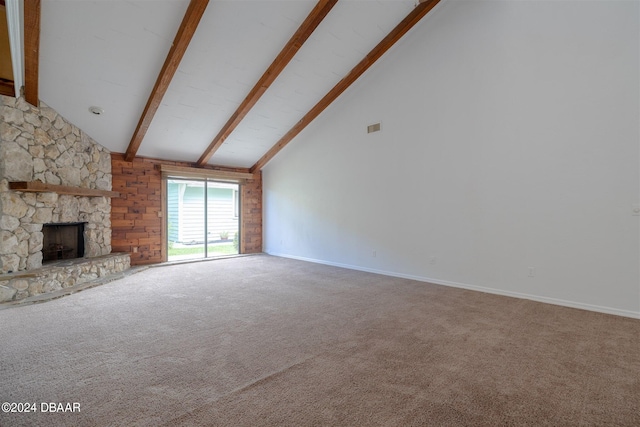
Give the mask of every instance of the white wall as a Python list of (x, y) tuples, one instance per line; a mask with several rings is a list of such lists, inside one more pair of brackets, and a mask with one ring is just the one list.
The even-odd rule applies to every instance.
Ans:
[[(264, 168), (264, 249), (269, 253), (546, 301), (640, 318), (640, 217), (632, 215), (632, 205), (640, 203), (639, 1), (456, 1), (446, 0)], [(366, 134), (366, 125), (381, 121), (380, 133)], [(534, 277), (529, 277), (529, 267), (535, 268)]]

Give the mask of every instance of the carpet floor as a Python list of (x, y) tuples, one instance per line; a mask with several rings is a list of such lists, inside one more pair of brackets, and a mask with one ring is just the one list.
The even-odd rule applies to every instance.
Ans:
[[(531, 426), (640, 426), (640, 321), (637, 320), (286, 259), (261, 255), (153, 268), (104, 285), (49, 302), (0, 310), (0, 401), (35, 404), (35, 413), (0, 413), (0, 426)], [(80, 412), (52, 412), (50, 402), (57, 409), (71, 409), (76, 402)]]

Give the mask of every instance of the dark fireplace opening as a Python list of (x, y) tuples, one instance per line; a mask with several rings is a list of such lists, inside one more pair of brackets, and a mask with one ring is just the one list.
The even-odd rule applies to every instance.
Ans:
[(75, 222), (73, 223), (55, 223), (43, 225), (43, 262), (79, 258), (84, 257), (84, 227), (87, 222)]

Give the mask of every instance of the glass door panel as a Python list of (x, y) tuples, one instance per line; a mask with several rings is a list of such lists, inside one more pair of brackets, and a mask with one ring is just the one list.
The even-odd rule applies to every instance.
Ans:
[(168, 261), (201, 258), (205, 257), (206, 227), (205, 206), (204, 192), (205, 188), (205, 181), (177, 179), (169, 178), (167, 182), (167, 240)]
[(207, 236), (208, 242), (207, 257), (215, 257), (236, 254), (238, 254), (239, 230), (239, 217), (238, 200), (239, 186), (235, 184), (208, 181), (207, 186)]

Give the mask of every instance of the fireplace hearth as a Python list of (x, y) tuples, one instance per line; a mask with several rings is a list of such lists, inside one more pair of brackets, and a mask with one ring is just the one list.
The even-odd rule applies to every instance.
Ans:
[(84, 229), (86, 222), (75, 222), (71, 223), (52, 223), (43, 225), (43, 262), (80, 258), (84, 257)]

